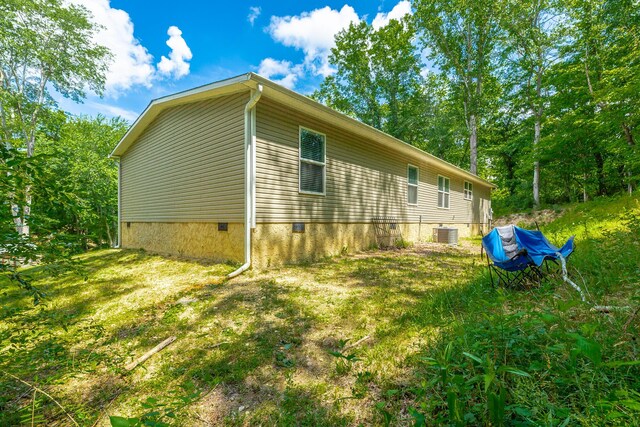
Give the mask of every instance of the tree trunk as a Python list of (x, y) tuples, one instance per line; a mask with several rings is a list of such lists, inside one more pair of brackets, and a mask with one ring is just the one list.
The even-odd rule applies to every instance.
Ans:
[(30, 235), (29, 222), (32, 201), (31, 190), (31, 186), (28, 184), (25, 188), (25, 204), (22, 211), (23, 216), (22, 219), (22, 235), (27, 237)]
[(606, 186), (604, 174), (604, 158), (601, 152), (597, 151), (594, 154), (594, 158), (596, 163), (597, 171), (598, 191), (598, 195), (601, 196), (606, 195), (607, 191)]
[(109, 221), (108, 216), (107, 218), (105, 214), (105, 220), (106, 232), (109, 243), (109, 247), (113, 248), (115, 246), (114, 243), (113, 238), (111, 234), (111, 229), (109, 225)]
[(589, 200), (587, 190), (587, 176), (585, 172), (584, 176), (583, 187), (583, 202), (587, 202)]
[[(630, 127), (624, 122), (622, 125), (624, 132), (628, 145), (632, 150), (635, 145), (635, 141)], [(628, 167), (627, 174), (627, 189), (630, 196), (633, 192), (633, 186), (631, 180), (632, 176), (632, 172), (631, 167)]]
[(23, 231), (23, 223), (21, 215), (20, 216), (21, 209), (19, 205), (15, 203), (11, 203), (11, 212), (14, 223), (14, 225), (18, 234), (21, 235), (23, 234), (22, 229)]
[[(30, 216), (32, 201), (31, 189), (31, 185), (27, 184), (24, 189), (24, 197), (25, 203), (22, 209), (22, 227), (21, 231), (18, 231), (21, 235), (29, 237), (30, 233), (29, 224), (28, 224)], [(34, 118), (33, 128), (29, 137), (26, 144), (27, 152), (27, 158), (33, 157), (35, 149), (35, 120)]]
[(535, 126), (534, 131), (534, 139), (533, 143), (534, 159), (533, 191), (534, 207), (538, 208), (540, 204), (539, 190), (540, 174), (540, 167), (537, 150), (538, 150), (538, 144), (540, 140), (541, 130), (541, 124), (540, 117), (536, 116)]
[(469, 118), (469, 125), (470, 135), (469, 139), (470, 153), (470, 173), (477, 175), (477, 122), (475, 114), (471, 114)]

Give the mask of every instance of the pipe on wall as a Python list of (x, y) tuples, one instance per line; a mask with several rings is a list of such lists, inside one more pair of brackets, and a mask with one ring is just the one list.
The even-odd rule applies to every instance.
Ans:
[(227, 276), (227, 278), (232, 278), (241, 274), (251, 267), (251, 231), (255, 226), (255, 166), (256, 122), (255, 107), (262, 94), (263, 86), (259, 84), (256, 91), (254, 91), (244, 110), (245, 138), (244, 150), (245, 168), (245, 183), (244, 224), (244, 264)]
[(117, 190), (118, 188), (117, 197), (117, 234), (116, 238), (117, 240), (116, 245), (113, 247), (117, 249), (121, 248), (122, 237), (121, 222), (121, 158), (117, 156), (117, 164), (118, 168), (117, 173), (118, 174), (117, 179)]

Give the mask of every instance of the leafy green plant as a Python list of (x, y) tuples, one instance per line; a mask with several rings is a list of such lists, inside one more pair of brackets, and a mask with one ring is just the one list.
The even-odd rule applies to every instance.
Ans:
[(202, 392), (197, 389), (193, 383), (189, 381), (181, 385), (177, 389), (170, 391), (168, 395), (157, 398), (150, 397), (140, 404), (145, 412), (141, 416), (135, 417), (130, 417), (110, 416), (110, 422), (112, 427), (163, 427), (168, 426), (175, 421), (179, 419), (180, 411), (187, 406), (200, 398)]
[(344, 375), (351, 372), (354, 363), (362, 360), (358, 358), (355, 353), (346, 353), (345, 350), (348, 340), (340, 340), (339, 342), (338, 349), (327, 352), (336, 359), (335, 371), (337, 375)]
[(290, 353), (291, 349), (294, 347), (294, 343), (285, 341), (282, 341), (279, 346), (279, 347), (275, 352), (275, 360), (276, 366), (287, 368), (291, 368), (295, 366), (295, 361), (293, 357)]
[(369, 371), (365, 371), (356, 373), (356, 379), (353, 387), (352, 388), (352, 396), (357, 399), (363, 398), (367, 395), (369, 391), (369, 387), (370, 383), (374, 381), (374, 374)]
[(412, 246), (412, 243), (406, 240), (401, 238), (402, 239), (397, 239), (395, 242), (395, 247), (399, 249), (406, 249)]

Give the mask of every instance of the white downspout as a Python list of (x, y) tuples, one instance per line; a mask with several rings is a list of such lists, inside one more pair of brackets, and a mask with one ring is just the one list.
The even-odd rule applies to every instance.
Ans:
[(121, 248), (121, 159), (119, 156), (117, 159), (118, 163), (117, 190), (118, 190), (117, 197), (117, 242), (115, 246), (116, 250), (117, 249)]
[(263, 86), (259, 84), (257, 90), (252, 95), (244, 110), (245, 138), (244, 154), (245, 164), (245, 193), (244, 216), (244, 264), (236, 270), (228, 275), (227, 278), (232, 278), (241, 274), (251, 266), (251, 229), (255, 227), (254, 208), (255, 186), (255, 153), (256, 131), (255, 107), (262, 94)]

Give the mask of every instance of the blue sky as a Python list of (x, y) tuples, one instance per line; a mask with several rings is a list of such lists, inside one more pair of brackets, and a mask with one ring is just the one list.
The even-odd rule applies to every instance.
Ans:
[(137, 0), (70, 0), (88, 8), (96, 22), (102, 26), (95, 41), (110, 48), (114, 56), (107, 74), (107, 87), (103, 99), (90, 93), (84, 105), (57, 97), (60, 107), (74, 114), (103, 114), (109, 116), (120, 115), (132, 121), (152, 99), (175, 92), (251, 71), (257, 72), (299, 92), (307, 94), (314, 90), (324, 77), (333, 73), (326, 60), (335, 33), (353, 21), (364, 20), (378, 26), (384, 25), (392, 18), (398, 18), (410, 11), (409, 2), (405, 0), (379, 1), (273, 1), (267, 2), (238, 0), (225, 2), (184, 0), (179, 2), (160, 0), (152, 2)]

